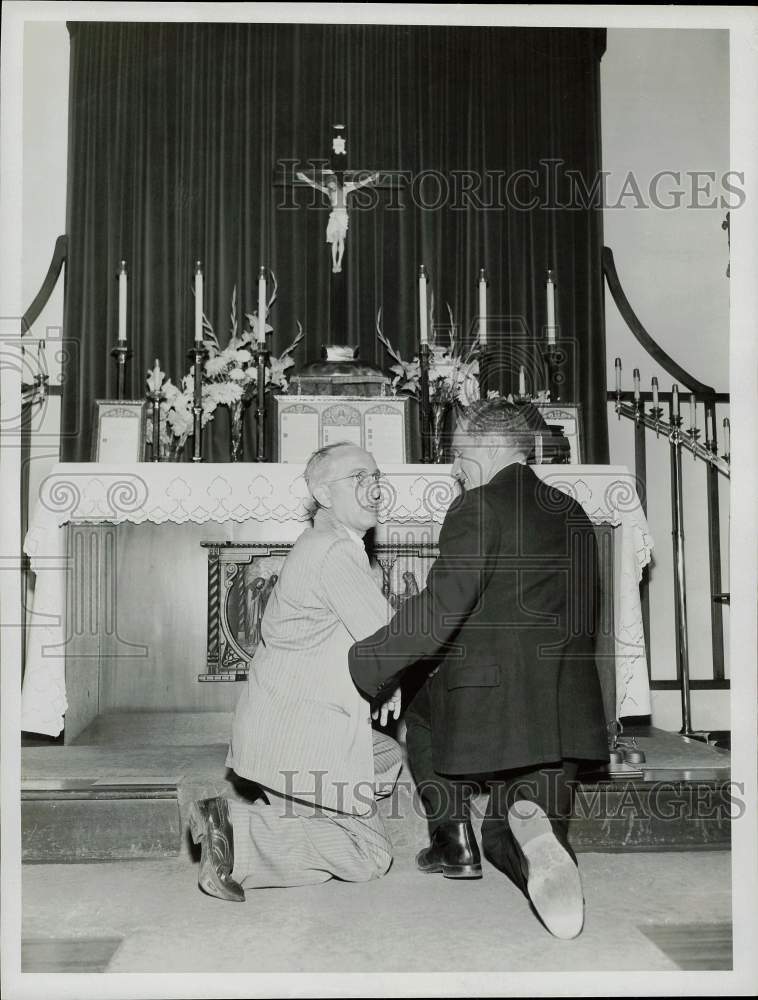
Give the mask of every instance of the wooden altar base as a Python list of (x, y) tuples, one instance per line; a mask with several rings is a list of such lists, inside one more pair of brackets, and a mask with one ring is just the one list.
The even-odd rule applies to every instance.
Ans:
[[(224, 766), (230, 719), (229, 713), (123, 713), (99, 716), (71, 746), (28, 747), (22, 748), (22, 858), (26, 863), (133, 860), (193, 853), (187, 832), (187, 812), (193, 799), (222, 794), (242, 799), (249, 795), (249, 785), (233, 782), (233, 775)], [(577, 791), (569, 835), (576, 852), (690, 851), (729, 848), (731, 799), (729, 752), (653, 728), (625, 729), (625, 738), (635, 735), (647, 758), (639, 771), (613, 777), (604, 772), (586, 775)], [(397, 855), (412, 858), (427, 838), (426, 822), (408, 769), (404, 767), (394, 794), (380, 803)], [(472, 800), (472, 817), (477, 833), (487, 805), (486, 794)]]

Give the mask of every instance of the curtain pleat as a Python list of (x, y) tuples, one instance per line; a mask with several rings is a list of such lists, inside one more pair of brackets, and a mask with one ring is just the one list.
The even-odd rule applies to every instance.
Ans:
[[(385, 332), (405, 357), (417, 351), (417, 266), (426, 264), (438, 322), (446, 322), (448, 302), (465, 338), (474, 336), (479, 268), (488, 269), (489, 336), (524, 340), (499, 377), (502, 390), (515, 389), (519, 371), (512, 358), (538, 359), (546, 322), (545, 270), (555, 270), (559, 332), (568, 344), (564, 398), (583, 404), (585, 460), (608, 461), (601, 254), (602, 209), (559, 207), (567, 192), (564, 171), (575, 170), (589, 188), (601, 168), (599, 67), (606, 39), (602, 30), (266, 24), (173, 24), (72, 22), (67, 226), (69, 239), (65, 328), (70, 347), (65, 365), (62, 455), (68, 461), (90, 457), (92, 400), (116, 394), (116, 369), (109, 353), (117, 338), (117, 262), (126, 259), (129, 273), (129, 398), (144, 396), (146, 374), (156, 358), (176, 383), (188, 369), (192, 341), (194, 260), (202, 259), (205, 276), (205, 310), (223, 346), (228, 338), (231, 289), (237, 288), (237, 317), (255, 309), (257, 268), (263, 263), (275, 272), (280, 294), (271, 316), (273, 353), (289, 345), (301, 321), (307, 336), (295, 355), (299, 366), (317, 358), (322, 344), (332, 342), (330, 307), (331, 260), (325, 233), (329, 210), (321, 196), (305, 187), (289, 192), (274, 184), (279, 160), (328, 159), (334, 122), (346, 124), (350, 169), (405, 171), (415, 180), (399, 191), (374, 191), (371, 210), (351, 209), (345, 259), (349, 337), (365, 360), (387, 367), (390, 362), (375, 337), (375, 317), (381, 307)], [(545, 195), (544, 161), (560, 160), (558, 202), (527, 210), (506, 201), (505, 181), (517, 171), (540, 171), (537, 195)], [(228, 458), (228, 416), (219, 410), (206, 436), (206, 458), (218, 462)], [(252, 457), (252, 416), (248, 414), (247, 457)], [(534, 192), (524, 183), (516, 188), (524, 201)], [(468, 204), (454, 197), (469, 185)]]

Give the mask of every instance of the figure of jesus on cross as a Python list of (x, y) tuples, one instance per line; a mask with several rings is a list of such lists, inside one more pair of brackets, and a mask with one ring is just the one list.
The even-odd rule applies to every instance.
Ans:
[(353, 191), (376, 182), (380, 175), (375, 172), (362, 180), (340, 183), (337, 174), (331, 171), (321, 171), (327, 184), (322, 184), (301, 172), (297, 172), (296, 178), (328, 196), (332, 209), (327, 223), (326, 242), (331, 244), (332, 262), (332, 273), (340, 273), (349, 223), (348, 216), (348, 197)]

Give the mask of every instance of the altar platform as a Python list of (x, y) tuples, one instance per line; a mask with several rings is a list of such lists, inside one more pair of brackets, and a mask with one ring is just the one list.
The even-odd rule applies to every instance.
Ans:
[[(189, 855), (192, 851), (187, 832), (187, 811), (193, 799), (221, 794), (243, 799), (250, 795), (250, 785), (238, 782), (224, 764), (231, 719), (230, 713), (156, 713), (103, 714), (69, 746), (25, 747), (22, 751), (22, 803), (23, 857), (26, 862), (51, 862), (136, 860)], [(636, 771), (611, 776), (605, 771), (584, 775), (578, 789), (569, 837), (577, 852), (672, 851), (726, 849), (730, 846), (730, 754), (725, 750), (650, 727), (628, 728), (623, 736), (635, 736), (647, 759)], [(395, 854), (410, 861), (427, 841), (426, 821), (409, 770), (405, 765), (393, 795), (380, 801), (379, 808), (387, 822)], [(473, 800), (472, 819), (478, 831), (488, 802), (484, 793)]]

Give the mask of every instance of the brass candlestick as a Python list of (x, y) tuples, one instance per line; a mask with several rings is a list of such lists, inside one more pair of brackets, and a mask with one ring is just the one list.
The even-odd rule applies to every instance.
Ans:
[(420, 363), (420, 424), (422, 447), (422, 455), (421, 459), (424, 464), (432, 461), (431, 437), (429, 372), (430, 348), (428, 342), (421, 343), (419, 359)]
[(120, 402), (125, 399), (125, 373), (127, 361), (132, 357), (132, 353), (127, 346), (126, 341), (119, 340), (114, 348), (110, 352), (111, 356), (116, 360), (117, 368), (117, 398)]
[(542, 350), (543, 359), (544, 359), (547, 371), (547, 387), (552, 402), (561, 402), (561, 385), (564, 379), (562, 374), (559, 370), (561, 362), (565, 359), (562, 350), (554, 343), (548, 343)]
[(256, 394), (256, 409), (255, 413), (256, 423), (256, 462), (266, 462), (265, 435), (265, 381), (268, 353), (264, 343), (259, 342), (256, 354), (257, 379)]
[(194, 370), (193, 417), (193, 451), (192, 462), (199, 462), (203, 461), (202, 454), (202, 399), (203, 365), (207, 352), (201, 341), (196, 341), (192, 349), (189, 353), (189, 357), (193, 360)]
[(161, 387), (159, 389), (148, 392), (146, 397), (151, 401), (152, 407), (152, 461), (157, 462), (161, 461), (160, 431), (160, 404), (163, 398), (163, 392)]

